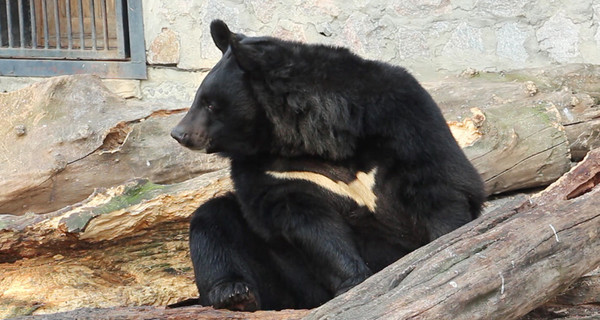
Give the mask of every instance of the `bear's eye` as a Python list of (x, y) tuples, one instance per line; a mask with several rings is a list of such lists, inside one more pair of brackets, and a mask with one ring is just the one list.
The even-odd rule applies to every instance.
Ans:
[(215, 108), (213, 104), (208, 104), (206, 107), (206, 109), (210, 112), (214, 112), (216, 108)]

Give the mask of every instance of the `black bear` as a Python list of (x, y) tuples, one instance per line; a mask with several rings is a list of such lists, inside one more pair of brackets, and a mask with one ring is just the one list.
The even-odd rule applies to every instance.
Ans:
[(230, 159), (235, 192), (209, 200), (194, 212), (190, 227), (190, 248), (201, 304), (234, 310), (313, 308), (346, 291), (408, 253), (478, 217), (485, 197), (483, 181), (455, 141), (438, 107), (431, 97), (405, 69), (381, 62), (362, 59), (345, 48), (297, 43), (270, 37), (249, 37), (231, 32), (224, 22), (215, 19), (210, 26), (212, 38), (223, 55), (201, 84), (189, 111), (170, 134), (185, 147), (223, 155)]

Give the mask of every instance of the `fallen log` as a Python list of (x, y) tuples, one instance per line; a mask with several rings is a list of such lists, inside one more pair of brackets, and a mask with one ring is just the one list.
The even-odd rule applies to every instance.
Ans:
[(575, 168), (543, 192), (513, 210), (498, 209), (467, 225), (413, 252), (356, 287), (311, 312), (306, 319), (492, 319), (516, 319), (548, 301), (586, 273), (600, 264), (600, 189), (597, 185), (600, 181), (600, 149), (593, 151)]
[[(181, 147), (167, 134), (183, 115), (187, 106), (179, 106), (124, 100), (112, 93), (96, 77), (81, 75), (50, 78), (18, 91), (0, 94), (0, 213), (17, 214), (51, 212), (83, 200), (97, 188), (116, 186), (134, 178), (145, 178), (155, 183), (173, 183), (226, 167), (227, 162), (217, 157), (193, 152)], [(600, 98), (597, 66), (574, 65), (549, 70), (533, 69), (501, 73), (483, 73), (471, 79), (455, 78), (425, 84), (441, 107), (457, 139), (486, 181), (486, 188), (490, 194), (525, 188), (545, 186), (555, 180), (569, 169), (571, 160), (579, 161), (592, 147), (600, 146), (600, 110), (595, 102)]]
[(600, 110), (597, 102), (600, 97), (600, 83), (599, 79), (600, 65), (584, 64), (572, 64), (542, 69), (530, 69), (518, 70), (502, 73), (503, 78), (521, 81), (527, 83), (534, 83), (536, 88), (540, 91), (554, 92), (551, 100), (559, 115), (561, 124), (564, 128), (569, 142), (569, 147), (573, 161), (580, 161), (590, 150), (600, 147)]
[(189, 216), (199, 204), (232, 188), (228, 170), (220, 170), (183, 182), (166, 186), (154, 184), (145, 180), (135, 180), (118, 187), (98, 190), (85, 201), (58, 211), (41, 215), (34, 214), (21, 216), (0, 215), (0, 319), (23, 315), (52, 313), (86, 307), (91, 308), (150, 305), (163, 306), (197, 295), (188, 247), (188, 234)]
[[(50, 213), (39, 215), (31, 214), (22, 216), (0, 215), (0, 262), (10, 262), (25, 258), (32, 258), (44, 255), (60, 253), (60, 248), (89, 248), (92, 244), (110, 241), (119, 241), (123, 239), (145, 235), (155, 229), (159, 229), (163, 223), (182, 221), (180, 233), (186, 232), (190, 214), (202, 203), (215, 196), (233, 190), (226, 168), (222, 170), (207, 174), (180, 183), (169, 185), (158, 185), (145, 180), (133, 180), (123, 185), (107, 189), (98, 189), (87, 199), (75, 205)], [(148, 241), (156, 240), (149, 237)]]
[(426, 87), (440, 106), (458, 142), (485, 180), (489, 195), (517, 189), (546, 186), (569, 170), (571, 161), (580, 161), (589, 150), (600, 146), (600, 110), (596, 102), (600, 97), (600, 82), (597, 77), (600, 67), (587, 65), (571, 65), (552, 69), (529, 69), (498, 73), (479, 73), (471, 78), (452, 78), (441, 81), (426, 83)]
[(102, 308), (96, 309), (86, 308), (73, 311), (46, 315), (13, 318), (13, 320), (37, 320), (70, 320), (93, 319), (145, 320), (155, 320), (159, 319), (180, 320), (217, 320), (221, 319), (236, 320), (236, 319), (253, 320), (267, 319), (270, 320), (299, 320), (308, 313), (308, 310), (256, 311), (258, 312), (234, 312), (226, 310), (216, 310), (209, 307), (190, 307), (178, 309), (169, 309), (153, 307), (121, 307), (119, 308)]
[(597, 269), (584, 276), (576, 281), (564, 292), (556, 296), (550, 303), (566, 306), (573, 306), (591, 304), (597, 304), (600, 308), (600, 268)]
[[(136, 181), (93, 194), (88, 200), (48, 214), (28, 214), (20, 216), (0, 215), (0, 316), (55, 312), (84, 307), (98, 307), (144, 305), (158, 306), (176, 302), (196, 295), (186, 244), (188, 215), (201, 203), (215, 194), (229, 190), (231, 186), (225, 169), (171, 187)], [(556, 115), (556, 102), (548, 108), (533, 107), (521, 112), (518, 103), (506, 102), (510, 93), (529, 100), (524, 82), (502, 83), (493, 89), (477, 90), (478, 84), (453, 84), (446, 100), (441, 100), (447, 116), (455, 114), (450, 126), (466, 130), (465, 151), (471, 157), (484, 150), (475, 160), (480, 161), (478, 169), (492, 179), (486, 179), (491, 192), (549, 183), (570, 166), (565, 146), (562, 118)], [(127, 144), (134, 142), (133, 160), (141, 161), (138, 151), (147, 149), (158, 133), (164, 141), (171, 141), (165, 134), (167, 125), (156, 125), (152, 116), (142, 121), (134, 120), (126, 143), (120, 144), (120, 129), (108, 128), (108, 133), (98, 140), (101, 147), (84, 158), (97, 160), (118, 158), (123, 150), (130, 150)], [(569, 192), (571, 198), (565, 205), (588, 195), (579, 196), (582, 190), (593, 189), (596, 183), (585, 170), (563, 181), (580, 186)], [(93, 171), (107, 172), (107, 166), (121, 163), (110, 159), (109, 164), (91, 169), (83, 165), (78, 169), (90, 172), (83, 176), (88, 183), (99, 175)], [(490, 144), (491, 133), (518, 133), (512, 143)], [(555, 191), (546, 191), (551, 203), (545, 205), (541, 198), (535, 200), (538, 207), (548, 206), (548, 210), (558, 210)], [(523, 203), (516, 200), (490, 210), (494, 214), (511, 211)], [(473, 89), (472, 99), (465, 102), (463, 92), (453, 101), (457, 88)], [(527, 128), (527, 121), (516, 121), (524, 112), (533, 115), (527, 119), (538, 123)], [(555, 148), (536, 148), (546, 142), (546, 138), (558, 143)], [(66, 174), (78, 164), (71, 161), (66, 169), (55, 173)], [(538, 101), (559, 101), (546, 98), (545, 93), (536, 93)], [(573, 93), (559, 91), (560, 98), (569, 100)], [(179, 162), (170, 162), (166, 169), (178, 174), (173, 166)], [(485, 236), (471, 230), (470, 235), (485, 240)], [(148, 131), (135, 131), (138, 125), (145, 125)], [(582, 293), (581, 301), (590, 301), (589, 294)], [(508, 118), (501, 127), (495, 119)], [(52, 192), (76, 189), (75, 185)], [(535, 184), (522, 184), (532, 178)], [(493, 169), (482, 170), (482, 163)], [(568, 180), (587, 177), (585, 181)], [(169, 150), (165, 160), (173, 157)], [(575, 289), (580, 287), (577, 281), (572, 285)], [(590, 106), (585, 110), (594, 111), (596, 107)], [(117, 180), (129, 177), (111, 176)], [(490, 229), (497, 224), (488, 222)], [(509, 108), (512, 113), (505, 112), (503, 108)], [(535, 140), (537, 134), (545, 138)], [(522, 133), (532, 128), (529, 135)], [(592, 286), (591, 292), (599, 287)], [(555, 129), (541, 129), (549, 126)]]
[(180, 147), (168, 134), (184, 114), (187, 106), (181, 106), (125, 100), (108, 90), (98, 78), (90, 75), (52, 77), (15, 92), (0, 93), (0, 213), (19, 215), (27, 213), (45, 213), (54, 211), (83, 200), (91, 194), (95, 188), (112, 187), (135, 178), (146, 178), (155, 183), (172, 183), (189, 179), (197, 175), (227, 167), (227, 162), (213, 155), (200, 154)]
[[(457, 319), (518, 318), (566, 289), (577, 286), (576, 280), (600, 263), (599, 243), (600, 214), (597, 210), (599, 203), (600, 149), (594, 151), (580, 164), (544, 191), (522, 202), (518, 197), (494, 208), (491, 212), (474, 222), (412, 253), (353, 289), (312, 312), (307, 318), (350, 319), (406, 318)], [(175, 258), (176, 248), (185, 246), (185, 236), (180, 232), (168, 232), (166, 236), (154, 232), (150, 240), (148, 230), (138, 230), (140, 237), (109, 241), (101, 237), (87, 239), (96, 244), (82, 251), (72, 248), (75, 253), (64, 250), (57, 256), (47, 256), (43, 259), (22, 259), (19, 264), (2, 270), (2, 287), (10, 289), (1, 296), (6, 299), (21, 298), (24, 310), (14, 310), (13, 315), (29, 314), (37, 308), (46, 312), (53, 310), (52, 302), (42, 300), (43, 296), (25, 285), (32, 275), (23, 265), (48, 266), (39, 273), (74, 274), (73, 266), (103, 266), (107, 268), (93, 271), (85, 282), (95, 279), (103, 281), (106, 288), (117, 288), (112, 293), (103, 289), (102, 283), (95, 284), (93, 292), (83, 289), (75, 303), (65, 307), (92, 305), (116, 298), (122, 299), (112, 305), (122, 305), (153, 302), (139, 299), (157, 298), (162, 305), (195, 295), (189, 264), (181, 263), (181, 257)], [(188, 319), (190, 315), (217, 319), (249, 316), (226, 312), (214, 314), (211, 309), (194, 307), (177, 309), (167, 312), (159, 307), (149, 308), (121, 308), (109, 309), (116, 317), (122, 310), (124, 315), (143, 319), (148, 313), (157, 319)], [(206, 182), (204, 189), (216, 192), (229, 184), (222, 174)], [(266, 318), (294, 319), (305, 315), (306, 311), (291, 311), (284, 316), (278, 313), (265, 314)], [(192, 289), (187, 293), (165, 274), (188, 277), (187, 287)], [(65, 319), (89, 312), (90, 319), (99, 314), (93, 308), (60, 314)], [(115, 214), (109, 219), (116, 223), (98, 225), (116, 225), (127, 221), (127, 215)], [(178, 293), (156, 291), (156, 286), (164, 288), (169, 281)], [(572, 314), (591, 314), (595, 309), (578, 307)], [(144, 211), (143, 201), (132, 205), (128, 212)], [(123, 252), (120, 248), (129, 248), (132, 258), (118, 257)], [(165, 223), (150, 228), (165, 231)], [(160, 202), (154, 202), (154, 210), (161, 210)], [(128, 261), (136, 259), (142, 260), (139, 266)], [(82, 277), (91, 271), (85, 271), (74, 276)], [(42, 274), (35, 283), (44, 283)], [(178, 245), (169, 243), (174, 238), (178, 241)], [(56, 286), (62, 282), (49, 279)], [(154, 290), (140, 290), (144, 285)], [(19, 272), (27, 274), (22, 277), (15, 277)], [(164, 245), (161, 250), (154, 240)], [(8, 286), (11, 281), (16, 282), (16, 286)], [(543, 310), (553, 310), (550, 305)], [(526, 319), (540, 319), (533, 316)], [(166, 260), (172, 264), (162, 264)]]

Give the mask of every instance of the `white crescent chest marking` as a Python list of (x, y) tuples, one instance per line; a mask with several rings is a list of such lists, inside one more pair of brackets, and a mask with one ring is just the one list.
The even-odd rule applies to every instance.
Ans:
[(285, 172), (267, 171), (266, 173), (274, 178), (288, 180), (302, 180), (314, 183), (332, 192), (341, 196), (347, 197), (355, 201), (358, 205), (367, 207), (371, 212), (375, 212), (377, 198), (373, 190), (377, 168), (375, 167), (369, 173), (362, 172), (358, 172), (355, 180), (347, 184), (341, 181), (336, 181), (318, 173), (303, 171), (289, 171)]

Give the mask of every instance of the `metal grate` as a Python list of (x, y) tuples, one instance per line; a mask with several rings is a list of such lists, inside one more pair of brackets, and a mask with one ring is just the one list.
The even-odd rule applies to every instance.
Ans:
[[(143, 40), (143, 26), (141, 16), (141, 0), (0, 0), (0, 75), (48, 75), (82, 73), (90, 72), (106, 77), (137, 78), (145, 78), (145, 50)], [(49, 67), (49, 71), (43, 68), (44, 64)], [(51, 72), (56, 69), (63, 73)], [(84, 59), (90, 63), (83, 63)]]

